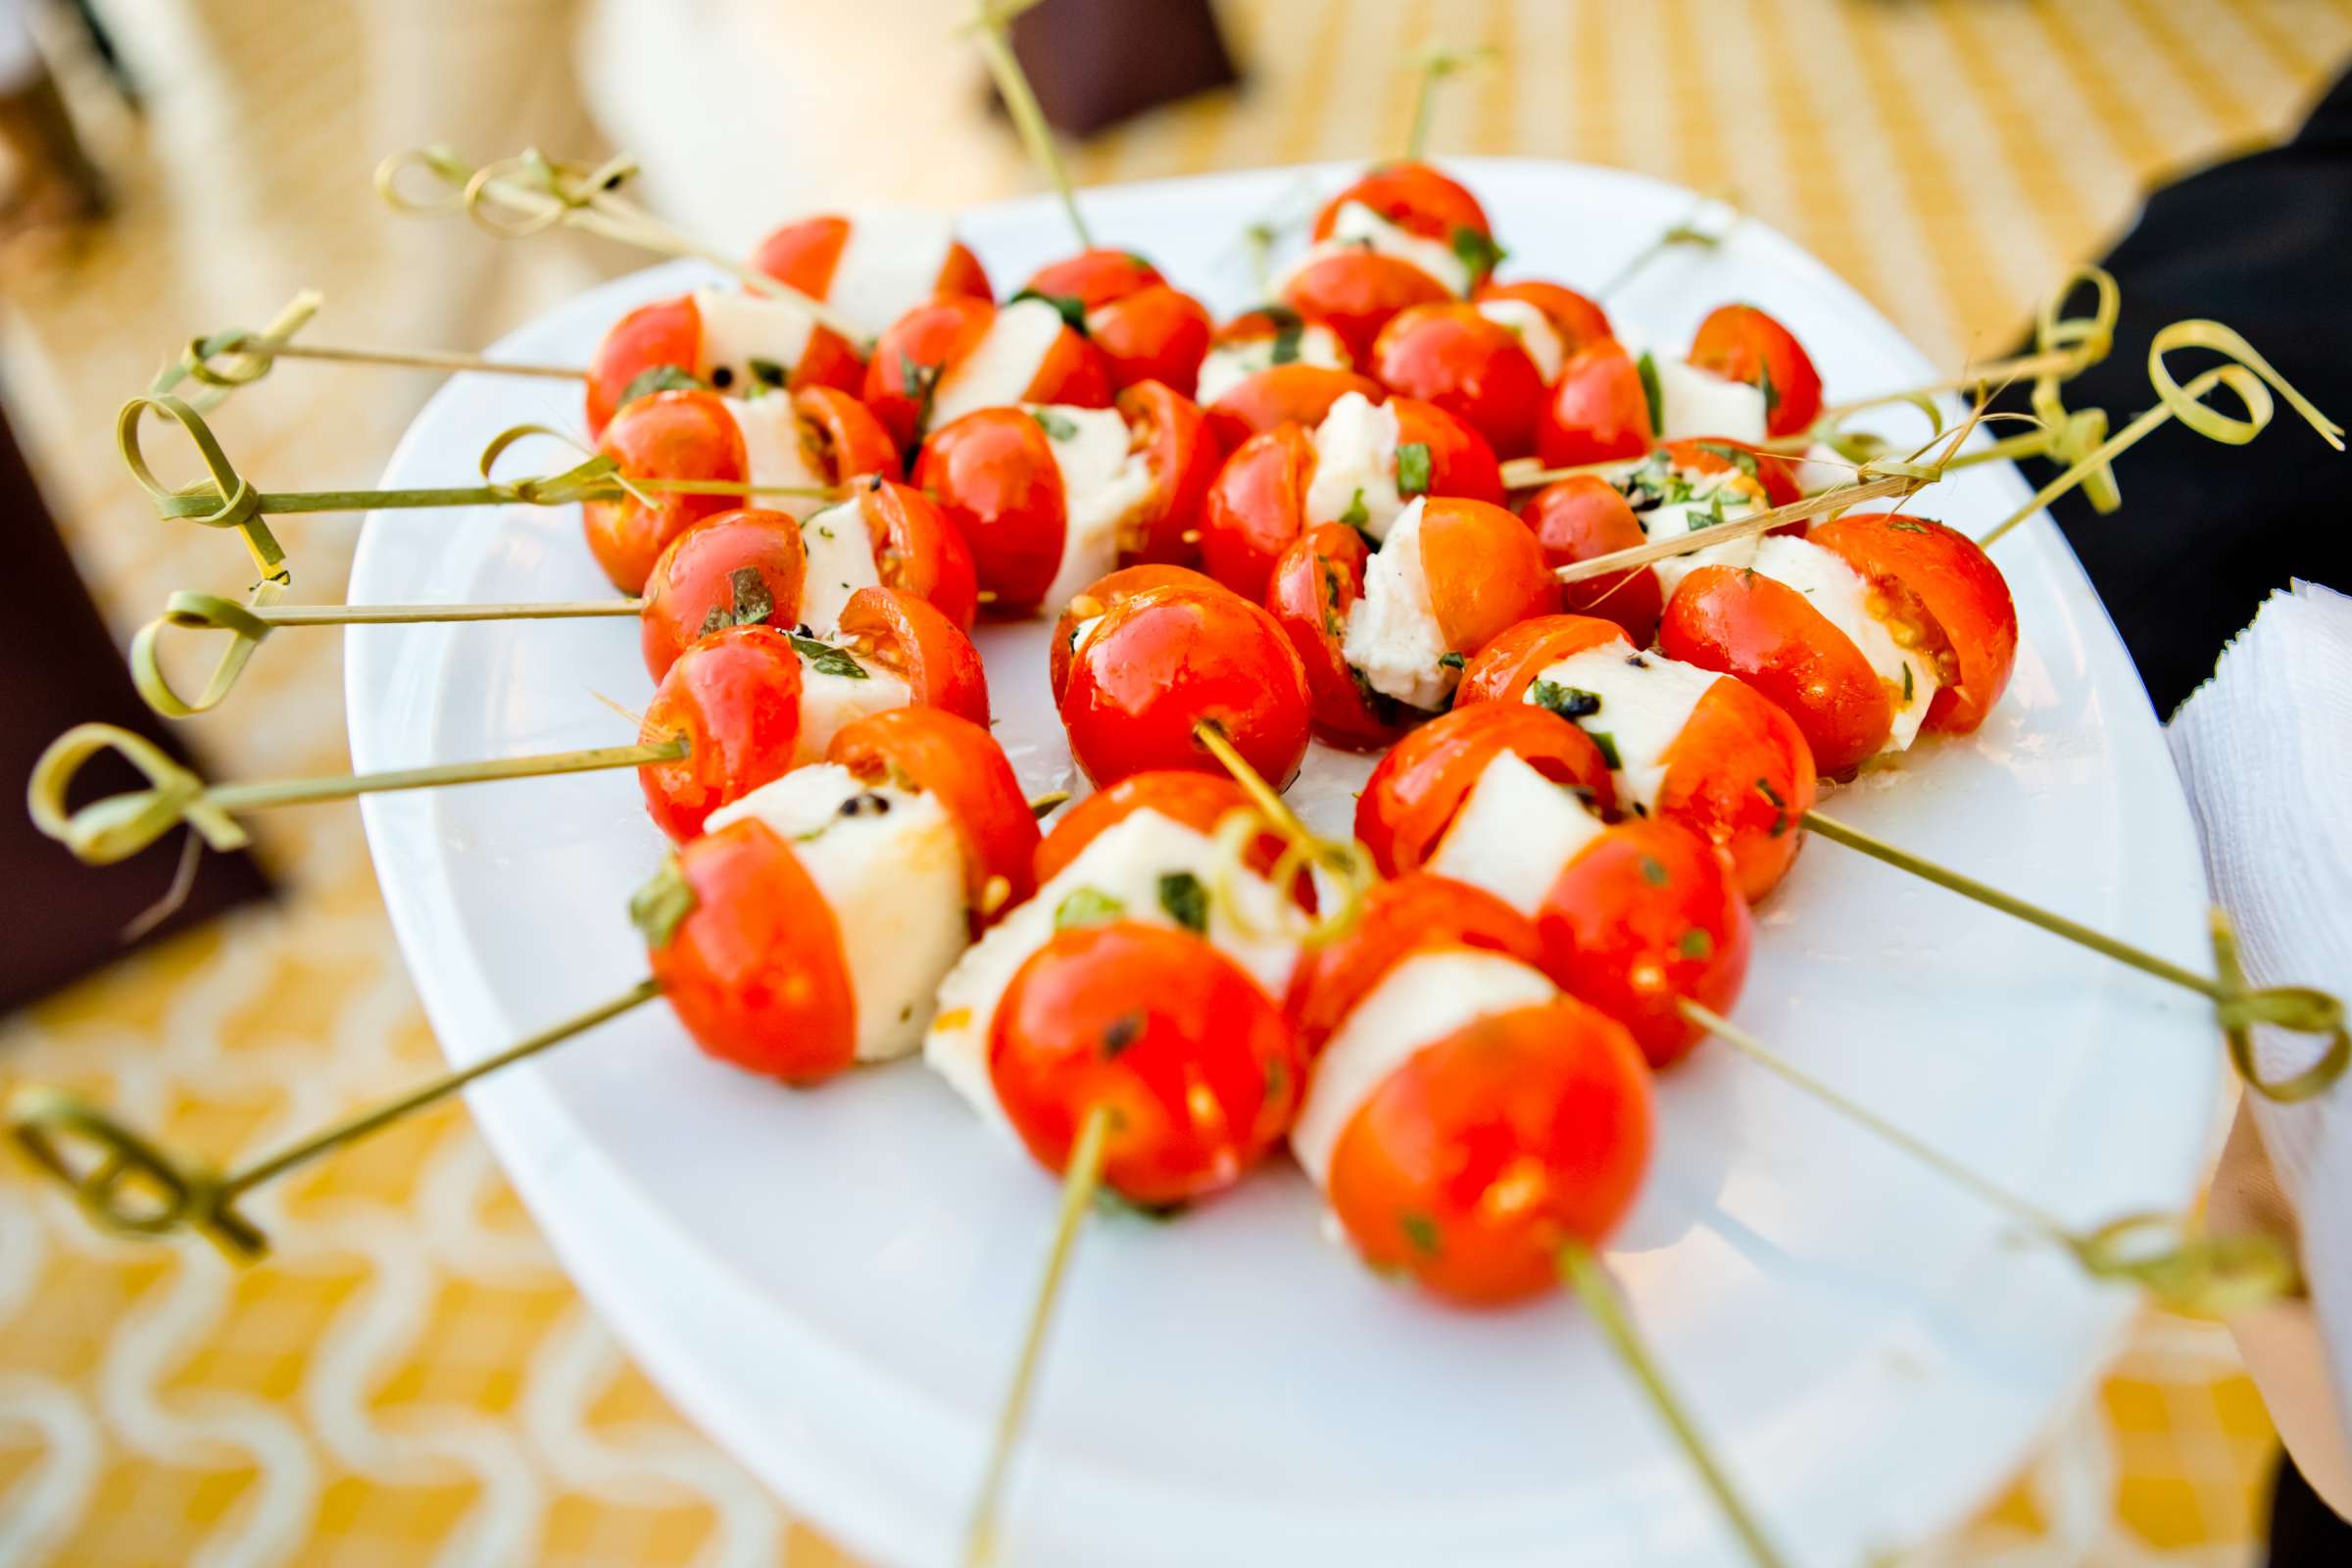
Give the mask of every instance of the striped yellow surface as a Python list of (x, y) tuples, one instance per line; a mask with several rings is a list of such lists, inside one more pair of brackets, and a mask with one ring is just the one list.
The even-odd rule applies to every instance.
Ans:
[[(147, 1250), (96, 1238), (11, 1164), (0, 1170), (0, 1563), (836, 1562), (841, 1558), (668, 1410), (575, 1298), (462, 1116), (446, 1109), (290, 1184), (258, 1205), (284, 1242), (272, 1266), (240, 1276), (202, 1250)], [(1584, 158), (1724, 191), (1830, 262), (1937, 358), (1998, 350), (2044, 287), (2121, 229), (2148, 181), (2280, 133), (2352, 48), (2352, 0), (1251, 0), (1223, 6), (1250, 84), (1158, 116), (1077, 155), (1088, 181), (1371, 153), (1399, 143), (1407, 114), (1394, 63), (1425, 42), (1494, 43), (1508, 63), (1461, 81), (1438, 116), (1440, 148)], [(125, 634), (174, 587), (237, 583), (217, 539), (174, 536), (144, 516), (107, 447), (106, 416), (173, 343), (202, 328), (258, 320), (300, 284), (325, 287), (338, 340), (456, 344), (477, 341), (625, 260), (554, 241), (529, 250), (384, 217), (366, 192), (367, 169), (387, 146), (445, 135), (473, 146), (597, 147), (568, 80), (566, 0), (349, 0), (292, 25), (269, 0), (122, 4), (126, 39), (154, 91), (150, 128), (98, 127), (123, 182), (125, 217), (70, 274), (11, 278), (1, 346), (14, 417), (42, 465), (95, 591)], [(267, 823), (265, 842), (289, 899), (133, 961), (5, 1025), (0, 1076), (60, 1080), (105, 1094), (172, 1138), (230, 1154), (426, 1072), (436, 1059), (392, 949), (351, 811), (330, 807)], [(2222, 1564), (2248, 1560), (2272, 1436), (2224, 1337), (2193, 1324), (2150, 1318), (2103, 1386), (2060, 1423), (2017, 1486), (1919, 1562)], [(245, 467), (272, 486), (365, 482), (427, 387), (404, 376), (289, 367), (219, 421)], [(332, 634), (288, 633), (259, 660), (238, 704), (190, 730), (222, 774), (325, 770), (341, 763), (340, 666)], [(861, 162), (855, 137), (827, 148), (826, 177), (842, 191), (954, 202), (1027, 187), (1017, 153), (975, 110), (950, 108), (964, 140), (937, 167)], [(873, 52), (873, 29), (943, 22), (955, 7), (708, 4), (751, 9), (801, 49)], [(977, 102), (960, 54), (914, 50), (891, 92), (931, 109)], [(308, 597), (338, 591), (351, 523), (322, 517), (287, 529)]]

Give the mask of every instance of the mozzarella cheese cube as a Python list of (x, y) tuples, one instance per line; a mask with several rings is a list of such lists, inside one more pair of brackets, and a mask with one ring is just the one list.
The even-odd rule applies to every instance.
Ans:
[(1487, 890), (1532, 918), (1567, 863), (1604, 829), (1604, 825), (1575, 794), (1542, 775), (1519, 755), (1504, 750), (1490, 760), (1440, 842), (1427, 869)]
[(1521, 299), (1506, 297), (1481, 301), (1475, 307), (1481, 315), (1512, 331), (1536, 367), (1545, 386), (1556, 382), (1566, 359), (1565, 341), (1552, 321), (1538, 306)]
[[(1298, 953), (1295, 944), (1280, 936), (1288, 911), (1272, 884), (1243, 868), (1229, 870), (1211, 838), (1152, 809), (1137, 810), (1100, 835), (1029, 901), (1010, 911), (966, 952), (939, 987), (939, 1004), (924, 1041), (924, 1058), (993, 1126), (1006, 1128), (989, 1071), (988, 1044), (1002, 995), (1023, 963), (1054, 935), (1056, 912), (1079, 891), (1116, 906), (1119, 918), (1163, 925), (1177, 923), (1162, 904), (1162, 878), (1188, 872), (1209, 891), (1206, 940), (1251, 975), (1273, 998), (1283, 996)], [(1215, 889), (1219, 874), (1227, 876), (1223, 897)], [(1244, 923), (1232, 916), (1237, 906)]]
[(826, 287), (825, 302), (864, 337), (875, 338), (906, 312), (934, 295), (954, 239), (952, 219), (945, 213), (916, 208), (881, 208), (858, 213), (853, 221)]
[(1396, 453), (1400, 432), (1396, 409), (1386, 404), (1376, 404), (1360, 393), (1348, 392), (1336, 401), (1311, 435), (1317, 463), (1302, 505), (1308, 525), (1345, 521), (1360, 528), (1377, 541), (1385, 539), (1407, 504), (1397, 489)]
[(704, 289), (693, 294), (702, 328), (696, 376), (721, 392), (744, 398), (762, 386), (779, 391), (804, 356), (816, 321), (799, 302), (741, 291)]
[(1755, 444), (1765, 439), (1767, 413), (1764, 396), (1758, 387), (1726, 378), (1672, 358), (1652, 355), (1650, 360), (1656, 371), (1661, 403), (1661, 442), (1711, 435)]
[(947, 367), (937, 385), (931, 423), (933, 429), (979, 409), (1012, 405), (1023, 401), (1066, 323), (1055, 308), (1040, 299), (1018, 300), (998, 308), (986, 331), (966, 356)]
[(1462, 948), (1415, 954), (1398, 962), (1351, 1009), (1319, 1057), (1290, 1138), (1293, 1153), (1319, 1189), (1327, 1189), (1333, 1152), (1349, 1120), (1397, 1069), (1422, 1050), (1482, 1016), (1548, 1003), (1557, 990), (1541, 972), (1509, 956)]
[(1884, 752), (1902, 752), (1912, 744), (1938, 686), (1935, 665), (1922, 652), (1898, 646), (1889, 628), (1869, 609), (1870, 585), (1843, 558), (1805, 539), (1768, 536), (1759, 543), (1753, 569), (1806, 595), (1814, 608), (1851, 640), (1886, 686), (1894, 718)]
[(1465, 295), (1472, 280), (1469, 268), (1446, 241), (1423, 236), (1397, 225), (1365, 204), (1349, 200), (1339, 208), (1330, 236), (1315, 245), (1277, 281), (1276, 293), (1280, 293), (1298, 272), (1328, 257), (1362, 250), (1392, 257), (1422, 270), (1453, 296)]
[[(853, 721), (879, 712), (908, 706), (912, 696), (906, 681), (888, 671), (845, 655), (838, 656), (863, 671), (860, 677), (819, 666), (808, 650), (801, 651), (802, 684), (800, 726), (795, 753), (803, 763), (821, 759), (836, 734)], [(824, 656), (824, 663), (835, 663), (834, 657)]]
[(1130, 451), (1130, 430), (1116, 409), (1088, 409), (1065, 406), (1040, 406), (1027, 410), (1043, 427), (1062, 481), (1065, 524), (1061, 561), (1047, 593), (1044, 609), (1053, 612), (1118, 565), (1123, 528), (1151, 499), (1155, 478), (1145, 453)]
[[(722, 398), (744, 440), (752, 484), (821, 488), (830, 482), (817, 468), (803, 438), (800, 422), (787, 396), (771, 395), (749, 399)], [(800, 519), (827, 504), (818, 496), (752, 495), (745, 496), (741, 504), (778, 511)]]
[(1433, 711), (1444, 709), (1459, 678), (1459, 671), (1439, 662), (1449, 651), (1437, 618), (1422, 559), (1420, 531), (1423, 504), (1418, 498), (1406, 507), (1366, 567), (1363, 595), (1349, 607), (1342, 644), (1343, 659), (1363, 675), (1372, 689), (1417, 709)]
[(1823, 442), (1814, 442), (1806, 448), (1799, 463), (1794, 466), (1793, 479), (1802, 494), (1810, 496), (1840, 484), (1856, 482), (1855, 466), (1832, 446)]
[(953, 819), (937, 797), (886, 785), (870, 788), (838, 764), (820, 763), (797, 769), (710, 814), (712, 832), (744, 817), (760, 819), (788, 844), (833, 911), (854, 995), (857, 1058), (884, 1060), (912, 1053), (929, 1025), (937, 987), (968, 944), (963, 850)]
[(811, 513), (800, 522), (807, 563), (800, 620), (818, 639), (829, 639), (837, 633), (841, 612), (852, 596), (860, 589), (881, 585), (871, 536), (859, 500), (854, 498)]
[(1699, 700), (1723, 676), (1653, 653), (1637, 652), (1627, 640), (1582, 650), (1545, 667), (1528, 689), (1526, 701), (1537, 704), (1540, 684), (1591, 695), (1600, 706), (1573, 720), (1594, 737), (1607, 739), (1602, 749), (1617, 759), (1613, 770), (1622, 808), (1653, 813), (1667, 768), (1663, 756), (1682, 732)]
[[(1744, 475), (1735, 469), (1702, 474), (1685, 474), (1692, 493), (1688, 500), (1661, 503), (1637, 514), (1647, 538), (1653, 539), (1682, 536), (1715, 527), (1718, 518), (1726, 523), (1752, 514), (1761, 506), (1745, 485)], [(1701, 565), (1720, 564), (1742, 569), (1753, 563), (1758, 536), (1750, 534), (1652, 564), (1664, 593), (1671, 596), (1685, 576)]]
[(1208, 351), (1200, 368), (1196, 396), (1200, 405), (1209, 406), (1250, 376), (1280, 364), (1296, 363), (1339, 368), (1349, 367), (1337, 334), (1319, 322), (1303, 322), (1294, 334), (1277, 333), (1218, 344)]

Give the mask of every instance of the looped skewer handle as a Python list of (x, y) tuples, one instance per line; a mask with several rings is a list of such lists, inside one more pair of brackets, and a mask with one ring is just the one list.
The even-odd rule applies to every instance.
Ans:
[[(229, 1185), (219, 1169), (179, 1159), (149, 1138), (77, 1096), (37, 1084), (18, 1090), (8, 1104), (9, 1133), (32, 1164), (70, 1190), (86, 1216), (103, 1231), (153, 1241), (192, 1228), (209, 1238), (233, 1261), (250, 1262), (267, 1252), (267, 1237), (234, 1209)], [(72, 1145), (94, 1146), (95, 1154), (76, 1159)]]
[[(151, 496), (162, 518), (189, 520), (207, 527), (237, 528), (264, 580), (289, 586), (290, 574), (282, 549), (263, 519), (263, 497), (236, 469), (202, 415), (191, 403), (172, 393), (159, 393), (132, 397), (119, 412), (117, 429), (118, 448), (134, 480)], [(144, 454), (141, 438), (142, 421), (151, 411), (177, 425), (188, 437), (210, 478), (180, 489), (168, 486), (156, 476)]]
[[(134, 686), (153, 710), (166, 717), (183, 718), (212, 710), (227, 697), (259, 645), (273, 630), (273, 624), (253, 612), (272, 605), (283, 591), (282, 585), (267, 580), (257, 586), (248, 606), (216, 595), (183, 591), (171, 595), (164, 614), (142, 627), (129, 644), (128, 662)], [(220, 657), (202, 693), (193, 699), (182, 698), (171, 684), (161, 665), (158, 643), (166, 628), (225, 632), (232, 640)]]
[(2262, 1232), (2223, 1236), (2192, 1232), (2178, 1215), (2151, 1212), (2125, 1216), (2084, 1233), (2066, 1233), (2060, 1238), (2085, 1273), (2095, 1278), (2135, 1284), (2168, 1310), (2213, 1320), (2294, 1293), (2300, 1285), (2300, 1271), (2281, 1240)]
[[(1287, 844), (1266, 877), (1286, 903), (1299, 875), (1313, 873), (1318, 895), (1318, 913), (1302, 930), (1289, 934), (1308, 948), (1326, 944), (1351, 929), (1378, 875), (1368, 852), (1360, 844), (1328, 839), (1314, 833), (1238, 750), (1216, 719), (1202, 719), (1194, 726), (1195, 738), (1239, 784), (1257, 809), (1251, 813), (1237, 812), (1220, 826), (1216, 836), (1225, 864), (1214, 891), (1237, 925), (1255, 937), (1238, 900), (1231, 898), (1224, 884), (1232, 869), (1241, 864), (1250, 843), (1263, 827), (1271, 827)], [(1320, 907), (1325, 897), (1336, 900), (1333, 908)]]
[[(2236, 1071), (2249, 1088), (2275, 1102), (2293, 1103), (2314, 1098), (2333, 1085), (2352, 1064), (2352, 1033), (2347, 1030), (2344, 1004), (2331, 995), (2307, 987), (2248, 988), (2238, 959), (2233, 930), (2221, 909), (2212, 910), (2212, 942), (2220, 990), (2216, 1010)], [(2267, 1078), (2262, 1072), (2252, 1037), (2252, 1025), (2266, 1024), (2292, 1032), (2326, 1036), (2329, 1042), (2316, 1060), (2300, 1071), (2279, 1079)]]

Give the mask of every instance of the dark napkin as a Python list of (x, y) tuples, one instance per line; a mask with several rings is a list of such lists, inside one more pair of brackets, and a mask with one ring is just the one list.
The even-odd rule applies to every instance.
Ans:
[(1047, 0), (1012, 21), (1012, 45), (1048, 122), (1066, 133), (1084, 136), (1169, 102), (1233, 83), (1238, 78), (1208, 0)]

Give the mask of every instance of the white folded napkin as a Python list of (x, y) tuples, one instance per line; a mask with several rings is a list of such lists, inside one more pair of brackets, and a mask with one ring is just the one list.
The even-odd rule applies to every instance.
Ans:
[[(2201, 832), (2206, 867), (2216, 898), (2234, 924), (2248, 980), (2255, 985), (2305, 984), (2342, 996), (2352, 991), (2352, 597), (2300, 581), (2269, 598), (2251, 624), (2224, 650), (2214, 677), (2184, 701), (2169, 726), (2169, 741)], [(2337, 1411), (2352, 1412), (2352, 1077), (2312, 1101), (2284, 1105), (2251, 1095), (2248, 1101), (2279, 1183), (2300, 1218), (2303, 1265), (2328, 1356)], [(2257, 1030), (2257, 1055), (2266, 1078), (2284, 1077), (2311, 1063), (2324, 1041), (2265, 1027)]]

